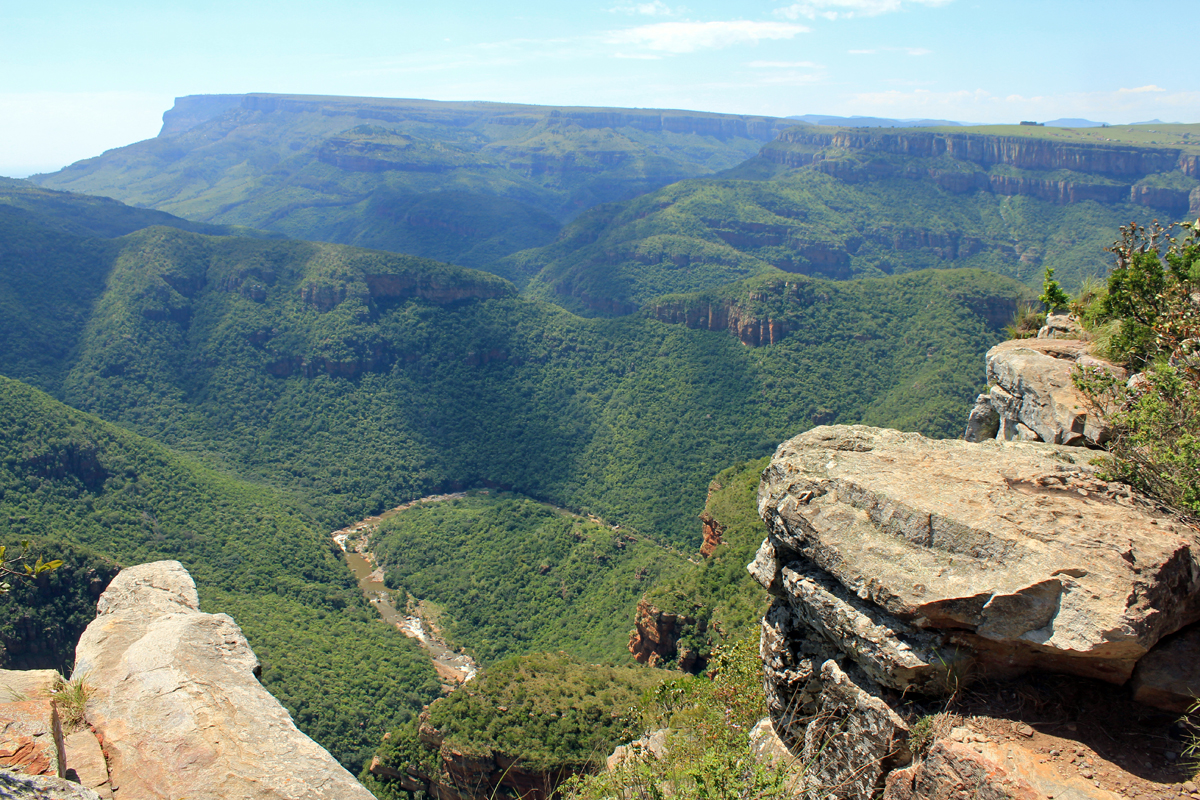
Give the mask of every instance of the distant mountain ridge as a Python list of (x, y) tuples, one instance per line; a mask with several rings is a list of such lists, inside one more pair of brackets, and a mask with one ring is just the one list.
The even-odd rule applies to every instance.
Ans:
[(849, 127), (888, 127), (911, 128), (953, 126), (960, 126), (973, 124), (947, 120), (919, 118), (898, 119), (869, 116), (844, 116), (807, 114), (805, 115), (791, 115), (786, 118), (815, 125)]
[(597, 204), (631, 198), (678, 180), (711, 174), (740, 164), (792, 122), (773, 117), (674, 110), (542, 106), (496, 103), (264, 94), (183, 96), (165, 115), (160, 135), (31, 179), (49, 188), (109, 196), (130, 204), (162, 210), (198, 222), (242, 225), (302, 238), (390, 250), (483, 268), (506, 254), (551, 242), (564, 221)]

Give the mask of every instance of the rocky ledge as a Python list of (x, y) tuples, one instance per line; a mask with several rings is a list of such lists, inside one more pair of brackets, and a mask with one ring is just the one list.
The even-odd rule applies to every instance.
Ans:
[(0, 706), (7, 738), (1, 744), (14, 755), (2, 763), (24, 774), (24, 778), (0, 774), (0, 796), (27, 789), (44, 798), (154, 798), (297, 800), (372, 800), (372, 796), (322, 748), (298, 730), (285, 709), (257, 682), (258, 662), (237, 624), (227, 615), (201, 613), (194, 582), (178, 561), (162, 561), (124, 569), (100, 597), (96, 618), (87, 628), (77, 648), (75, 672), (93, 689), (86, 707), (86, 726), (75, 733), (62, 732), (54, 687), (62, 680), (54, 672), (0, 673), (0, 681), (19, 702)]
[(968, 420), (964, 440), (978, 442), (990, 438), (1095, 447), (1108, 440), (1110, 432), (1092, 413), (1085, 396), (1075, 387), (1072, 376), (1078, 367), (1105, 369), (1123, 380), (1127, 377), (1124, 368), (1089, 354), (1090, 343), (1078, 338), (1083, 332), (1067, 315), (1051, 315), (1037, 338), (1006, 341), (995, 346), (985, 355), (989, 391), (979, 396)]
[[(759, 510), (770, 533), (749, 570), (775, 597), (763, 622), (762, 645), (768, 703), (775, 729), (805, 764), (813, 792), (836, 785), (835, 797), (866, 798), (882, 790), (885, 776), (912, 761), (908, 723), (897, 712), (901, 697), (945, 696), (978, 679), (1011, 677), (1030, 670), (1045, 670), (1125, 685), (1134, 674), (1139, 697), (1167, 708), (1177, 707), (1185, 686), (1200, 686), (1200, 662), (1188, 658), (1190, 627), (1200, 619), (1200, 533), (1125, 485), (1101, 480), (1088, 450), (1039, 443), (936, 441), (914, 434), (854, 425), (813, 428), (779, 447), (759, 486)], [(1168, 644), (1183, 655), (1160, 652), (1159, 641), (1180, 631)], [(1156, 669), (1138, 669), (1143, 659)]]

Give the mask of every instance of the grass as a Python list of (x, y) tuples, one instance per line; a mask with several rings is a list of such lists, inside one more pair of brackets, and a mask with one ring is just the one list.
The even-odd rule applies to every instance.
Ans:
[(94, 692), (94, 687), (89, 681), (88, 672), (73, 674), (69, 680), (61, 680), (53, 690), (54, 699), (65, 734), (84, 728), (86, 724), (87, 706)]

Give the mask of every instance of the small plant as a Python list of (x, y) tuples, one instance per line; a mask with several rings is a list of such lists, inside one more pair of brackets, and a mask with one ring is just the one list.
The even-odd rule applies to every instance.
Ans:
[(1193, 780), (1200, 776), (1200, 728), (1196, 723), (1197, 717), (1200, 713), (1200, 697), (1192, 703), (1185, 716), (1180, 720), (1186, 730), (1185, 739), (1185, 746), (1182, 753), (1184, 760), (1184, 765)]
[(1071, 304), (1071, 298), (1062, 288), (1060, 284), (1053, 278), (1054, 267), (1046, 266), (1043, 284), (1043, 292), (1038, 298), (1050, 313), (1067, 307)]
[(1046, 314), (1029, 303), (1020, 303), (1012, 320), (1006, 327), (1005, 331), (1009, 338), (1016, 339), (1033, 338), (1045, 323)]
[(69, 680), (62, 681), (53, 689), (54, 703), (58, 710), (61, 722), (65, 732), (71, 732), (81, 729), (86, 722), (87, 705), (94, 692), (92, 684), (87, 680), (88, 676), (86, 672), (73, 674)]

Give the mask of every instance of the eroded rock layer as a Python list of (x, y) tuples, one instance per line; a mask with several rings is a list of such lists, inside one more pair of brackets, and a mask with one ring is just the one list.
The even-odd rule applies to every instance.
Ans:
[(775, 598), (763, 621), (761, 645), (769, 713), (780, 737), (808, 769), (811, 797), (867, 798), (883, 790), (888, 774), (910, 762), (909, 725), (895, 712), (905, 697), (946, 695), (980, 677), (1008, 677), (1039, 668), (1123, 685), (1147, 653), (1145, 700), (1167, 708), (1180, 700), (1170, 678), (1180, 671), (1169, 665), (1185, 659), (1191, 639), (1170, 639), (1184, 656), (1158, 655), (1158, 641), (1200, 620), (1200, 533), (1125, 485), (1100, 479), (1090, 450), (1030, 442), (930, 440), (916, 434), (858, 426), (817, 427), (781, 445), (762, 478), (757, 501), (769, 534), (749, 570)]

